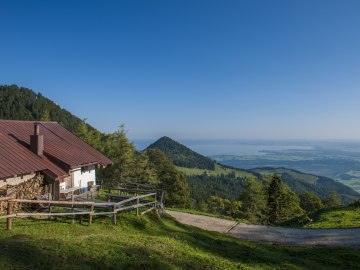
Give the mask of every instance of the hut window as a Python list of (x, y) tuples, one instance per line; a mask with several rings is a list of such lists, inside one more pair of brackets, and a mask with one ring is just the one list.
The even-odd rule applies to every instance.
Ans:
[(81, 174), (82, 174), (88, 171), (88, 166), (85, 166), (81, 168)]

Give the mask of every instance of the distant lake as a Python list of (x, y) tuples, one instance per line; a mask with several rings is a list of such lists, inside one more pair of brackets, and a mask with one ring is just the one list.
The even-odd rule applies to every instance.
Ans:
[[(216, 155), (237, 155), (241, 156), (248, 155), (264, 155), (266, 151), (300, 150), (328, 149), (360, 152), (360, 142), (340, 141), (311, 141), (289, 140), (282, 141), (268, 140), (182, 140), (181, 143), (199, 153), (207, 156)], [(155, 141), (156, 140), (136, 140), (134, 143), (138, 150), (142, 150)]]

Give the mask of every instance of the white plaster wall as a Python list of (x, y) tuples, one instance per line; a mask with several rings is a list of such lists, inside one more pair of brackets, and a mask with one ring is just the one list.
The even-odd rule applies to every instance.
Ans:
[(80, 168), (72, 171), (71, 173), (73, 181), (74, 187), (88, 188), (88, 182), (94, 181), (94, 185), (96, 182), (95, 166), (93, 164), (92, 166), (88, 166), (88, 168), (87, 170), (82, 172), (82, 171)]
[(60, 190), (62, 190), (66, 189), (66, 183), (64, 182), (60, 182), (59, 186), (60, 188)]
[(20, 176), (9, 178), (1, 180), (0, 181), (0, 187), (7, 185), (17, 185), (26, 181), (36, 176), (36, 174), (34, 173), (32, 174), (31, 174)]

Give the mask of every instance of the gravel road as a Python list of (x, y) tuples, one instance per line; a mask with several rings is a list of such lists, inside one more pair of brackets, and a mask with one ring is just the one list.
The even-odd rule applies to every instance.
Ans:
[(277, 243), (298, 245), (315, 246), (346, 247), (360, 248), (360, 229), (299, 229), (279, 227), (274, 227), (258, 225), (250, 225), (228, 220), (205, 216), (166, 210), (166, 212), (180, 222), (186, 224), (210, 231), (214, 231), (227, 234), (240, 239), (265, 243)]

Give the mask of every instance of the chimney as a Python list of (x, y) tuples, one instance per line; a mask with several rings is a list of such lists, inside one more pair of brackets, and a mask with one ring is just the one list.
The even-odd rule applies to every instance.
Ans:
[(38, 123), (34, 123), (34, 134), (30, 136), (30, 150), (39, 156), (43, 156), (44, 140), (44, 136), (42, 135), (40, 135), (40, 124)]

